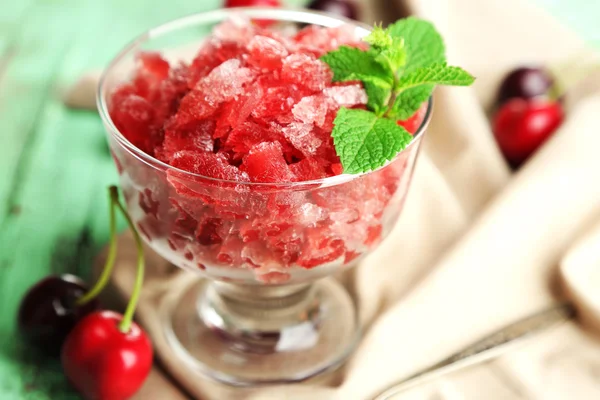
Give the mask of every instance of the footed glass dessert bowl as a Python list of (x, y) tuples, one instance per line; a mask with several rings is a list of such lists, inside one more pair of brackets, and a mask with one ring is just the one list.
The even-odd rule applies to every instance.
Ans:
[(334, 117), (340, 106), (364, 108), (365, 93), (357, 82), (332, 84), (331, 75), (317, 57), (341, 44), (361, 46), (360, 39), (369, 33), (369, 28), (347, 20), (308, 11), (252, 8), (221, 10), (190, 16), (152, 29), (127, 46), (107, 68), (99, 86), (98, 103), (129, 211), (146, 243), (168, 261), (203, 278), (184, 293), (176, 293), (161, 305), (165, 336), (182, 363), (200, 375), (238, 386), (300, 382), (340, 366), (360, 337), (355, 307), (346, 290), (329, 275), (348, 269), (377, 247), (396, 224), (407, 192), (419, 146), (430, 115), (431, 102), (424, 103), (412, 142), (389, 163), (371, 172), (353, 175), (343, 174), (330, 137)]

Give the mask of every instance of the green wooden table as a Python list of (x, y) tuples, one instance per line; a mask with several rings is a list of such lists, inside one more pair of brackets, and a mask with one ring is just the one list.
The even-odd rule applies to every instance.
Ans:
[[(222, 0), (171, 0), (156, 6), (145, 0), (21, 0), (3, 4), (0, 8), (0, 143), (0, 250), (0, 400), (30, 399), (79, 399), (63, 378), (58, 361), (45, 359), (25, 347), (15, 335), (15, 315), (20, 300), (26, 289), (47, 274), (67, 272), (88, 276), (93, 256), (108, 239), (108, 229), (105, 187), (118, 181), (106, 144), (102, 125), (96, 113), (68, 110), (60, 101), (60, 93), (84, 71), (104, 66), (128, 40), (151, 26), (184, 15), (218, 7)], [(534, 0), (543, 5), (578, 31), (592, 43), (600, 45), (600, 30), (596, 26), (600, 5), (588, 0)], [(291, 0), (289, 4), (300, 4), (304, 0)]]

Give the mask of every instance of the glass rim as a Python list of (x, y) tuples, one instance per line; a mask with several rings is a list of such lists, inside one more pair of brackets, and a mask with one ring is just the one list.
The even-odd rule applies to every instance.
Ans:
[(274, 188), (281, 187), (315, 186), (330, 186), (342, 184), (376, 172), (385, 168), (392, 163), (402, 154), (410, 150), (424, 133), (431, 119), (433, 104), (432, 96), (427, 101), (427, 109), (423, 121), (415, 133), (409, 145), (398, 153), (393, 159), (376, 169), (357, 174), (342, 174), (308, 181), (288, 182), (258, 182), (236, 181), (211, 177), (176, 168), (146, 153), (131, 143), (120, 131), (114, 123), (108, 110), (106, 85), (111, 72), (124, 59), (139, 48), (142, 44), (152, 39), (179, 29), (204, 23), (212, 23), (222, 21), (228, 17), (241, 13), (246, 17), (304, 23), (321, 24), (321, 26), (333, 27), (349, 24), (369, 32), (373, 28), (361, 22), (323, 12), (296, 8), (248, 7), (238, 7), (197, 13), (175, 19), (149, 29), (136, 37), (121, 49), (102, 72), (96, 91), (96, 103), (101, 119), (114, 139), (127, 151), (137, 159), (150, 166), (165, 171), (172, 170), (177, 173), (180, 178), (200, 179), (212, 182), (249, 186)]

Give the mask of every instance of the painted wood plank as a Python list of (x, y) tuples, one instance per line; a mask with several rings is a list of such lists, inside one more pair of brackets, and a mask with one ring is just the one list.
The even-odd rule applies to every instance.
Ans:
[[(0, 80), (0, 118), (3, 122), (3, 132), (0, 138), (0, 170), (4, 172), (0, 185), (0, 373), (0, 399), (62, 399), (79, 398), (66, 383), (57, 360), (46, 360), (25, 348), (15, 335), (15, 313), (22, 294), (33, 283), (48, 273), (72, 272), (87, 276), (93, 255), (107, 239), (106, 199), (105, 189), (108, 184), (116, 182), (116, 174), (106, 147), (103, 129), (97, 114), (67, 110), (60, 102), (60, 91), (86, 69), (102, 67), (129, 39), (155, 24), (212, 6), (207, 2), (176, 0), (149, 10), (145, 1), (135, 0), (123, 4), (115, 0), (102, 2), (94, 1), (55, 0), (32, 3), (23, 22), (13, 34), (12, 47), (17, 50), (5, 69), (4, 79)], [(139, 9), (145, 10), (141, 19)]]

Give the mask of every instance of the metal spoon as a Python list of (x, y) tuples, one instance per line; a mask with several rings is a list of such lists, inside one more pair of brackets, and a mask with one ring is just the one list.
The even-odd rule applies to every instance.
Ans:
[(540, 312), (511, 324), (441, 361), (397, 382), (376, 396), (373, 400), (388, 400), (394, 395), (407, 389), (450, 372), (488, 360), (497, 356), (506, 350), (508, 346), (519, 342), (523, 339), (540, 332), (550, 327), (566, 321), (574, 316), (575, 312), (573, 306), (567, 302)]

